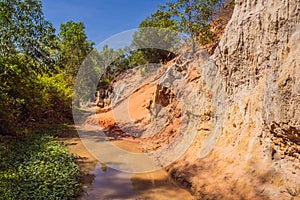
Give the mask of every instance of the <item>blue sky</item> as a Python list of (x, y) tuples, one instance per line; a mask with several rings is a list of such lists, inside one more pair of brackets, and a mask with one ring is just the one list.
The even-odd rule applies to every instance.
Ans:
[(43, 10), (45, 18), (49, 21), (53, 23), (56, 29), (59, 30), (59, 25), (73, 19), (74, 22), (82, 21), (86, 28), (85, 30), (89, 40), (93, 41), (97, 44), (103, 41), (113, 35), (130, 29), (137, 28), (140, 22), (156, 10), (158, 4), (164, 4), (167, 0), (42, 0)]

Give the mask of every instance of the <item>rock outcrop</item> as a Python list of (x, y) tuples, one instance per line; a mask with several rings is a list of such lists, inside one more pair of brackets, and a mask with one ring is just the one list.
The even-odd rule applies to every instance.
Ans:
[(194, 142), (183, 158), (168, 169), (173, 177), (191, 189), (199, 199), (289, 199), (300, 195), (300, 106), (300, 59), (299, 55), (300, 49), (300, 1), (276, 0), (237, 0), (232, 18), (227, 26), (224, 34), (213, 56), (204, 64), (197, 59), (186, 68), (196, 67), (199, 77), (195, 89), (199, 95), (197, 101), (200, 106), (198, 112), (193, 114), (199, 116), (197, 134)]

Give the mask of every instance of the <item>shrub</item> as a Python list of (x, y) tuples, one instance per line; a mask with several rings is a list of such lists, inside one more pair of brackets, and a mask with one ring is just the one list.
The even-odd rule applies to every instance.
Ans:
[(0, 141), (0, 199), (71, 199), (76, 197), (81, 191), (79, 176), (80, 176), (79, 168), (74, 161), (75, 160), (74, 156), (69, 155), (60, 143), (56, 142), (52, 137), (44, 135), (45, 136), (35, 135), (23, 141), (14, 141), (6, 142)]

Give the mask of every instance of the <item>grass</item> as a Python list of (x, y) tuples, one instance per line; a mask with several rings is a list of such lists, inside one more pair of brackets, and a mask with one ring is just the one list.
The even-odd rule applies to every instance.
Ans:
[(81, 193), (80, 174), (79, 168), (77, 164), (75, 164), (75, 156), (69, 155), (62, 144), (54, 140), (53, 136), (37, 134), (39, 135), (29, 136), (25, 139), (5, 138), (0, 136), (0, 199), (20, 200), (35, 199), (74, 199)]

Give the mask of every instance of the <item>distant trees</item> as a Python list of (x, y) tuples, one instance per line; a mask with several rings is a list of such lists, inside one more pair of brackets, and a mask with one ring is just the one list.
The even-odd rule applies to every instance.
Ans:
[[(58, 45), (59, 47), (57, 64), (64, 75), (67, 82), (69, 86), (73, 87), (78, 72), (84, 61), (92, 51), (94, 43), (89, 41), (88, 40), (85, 32), (85, 28), (83, 22), (74, 22), (72, 20), (60, 25), (60, 31), (58, 35)], [(88, 89), (92, 83), (97, 81), (95, 77), (91, 77), (89, 70), (84, 71), (86, 72), (80, 74), (80, 79), (76, 86), (73, 95), (73, 102), (76, 102), (76, 106), (79, 106), (79, 102), (81, 98), (88, 99), (91, 97), (88, 93)], [(97, 76), (95, 73), (92, 75)]]
[(60, 50), (58, 57), (58, 63), (68, 77), (70, 82), (73, 83), (79, 68), (88, 54), (92, 51), (94, 43), (88, 41), (84, 30), (85, 28), (82, 22), (77, 22), (69, 21), (66, 23), (60, 25), (59, 40), (60, 38), (59, 45)]
[(140, 24), (138, 30), (134, 34), (130, 45), (121, 49), (113, 49), (106, 45), (104, 45), (103, 49), (98, 52), (98, 57), (96, 64), (101, 66), (102, 70), (104, 70), (101, 75), (98, 87), (104, 88), (108, 86), (110, 82), (114, 80), (117, 76), (128, 69), (138, 66), (143, 66), (148, 63), (156, 63), (165, 62), (172, 59), (176, 55), (171, 52), (172, 48), (178, 44), (177, 32), (175, 31), (176, 27), (176, 21), (173, 19), (171, 19), (171, 14), (164, 12), (161, 7), (160, 9), (144, 20)]
[(111, 48), (110, 49), (108, 45), (104, 45), (103, 49), (99, 53), (99, 55), (103, 62), (103, 69), (105, 66), (105, 71), (102, 73), (100, 81), (100, 85), (105, 85), (116, 78), (116, 76), (130, 68), (131, 65), (128, 57), (126, 54), (124, 49), (116, 49), (116, 50)]
[(179, 43), (178, 33), (176, 30), (176, 20), (172, 19), (170, 13), (164, 12), (165, 6), (159, 6), (159, 9), (149, 17), (148, 17), (140, 23), (138, 31), (135, 32), (131, 46), (134, 50), (136, 48), (135, 57), (139, 56), (143, 64), (147, 63), (163, 63), (172, 59), (176, 55), (172, 52)]
[(146, 66), (147, 63), (164, 63), (172, 59), (176, 56), (176, 49), (181, 41), (180, 40), (179, 32), (188, 34), (192, 44), (192, 53), (195, 53), (196, 43), (205, 44), (213, 42), (216, 39), (211, 30), (211, 22), (214, 18), (222, 0), (177, 0), (175, 1), (166, 3), (166, 5), (160, 5), (157, 10), (141, 22), (137, 31), (134, 33), (131, 45), (122, 49), (115, 50), (105, 46), (99, 53), (100, 57), (103, 59), (110, 57), (112, 59), (110, 63), (105, 63), (101, 65), (106, 67), (105, 68), (99, 83), (99, 87), (105, 87), (121, 73), (130, 68), (137, 66)]
[(137, 31), (133, 35), (133, 39), (131, 45), (123, 49), (115, 50), (111, 49), (106, 45), (99, 54), (103, 58), (109, 55), (113, 58), (117, 53), (119, 57), (109, 64), (104, 64), (106, 67), (105, 71), (102, 75), (99, 86), (104, 86), (111, 82), (116, 76), (128, 69), (137, 66), (144, 66), (148, 63), (164, 63), (172, 59), (176, 56), (176, 49), (181, 41), (180, 42), (179, 32), (188, 34), (192, 45), (192, 53), (195, 54), (196, 43), (205, 44), (213, 42), (215, 40), (215, 36), (211, 31), (211, 25), (210, 23), (214, 18), (217, 11), (220, 6), (221, 0), (178, 0), (166, 3), (166, 5), (160, 5), (157, 10), (141, 22)]

